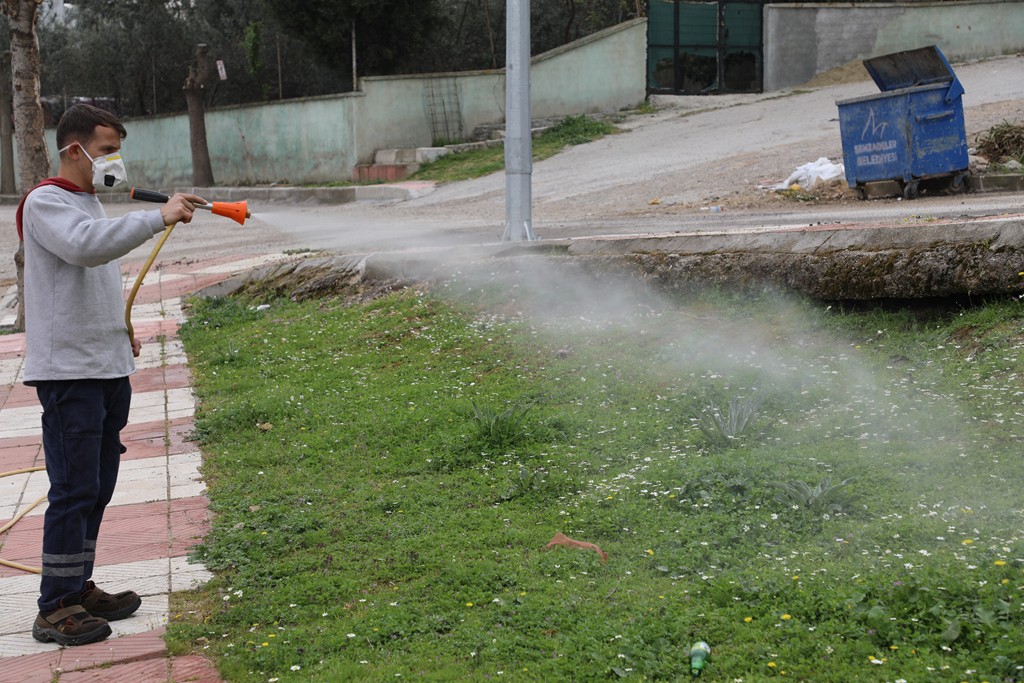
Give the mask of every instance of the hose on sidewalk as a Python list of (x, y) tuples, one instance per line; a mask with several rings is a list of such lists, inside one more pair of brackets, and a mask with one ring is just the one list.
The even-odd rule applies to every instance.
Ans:
[[(26, 515), (32, 510), (47, 500), (47, 496), (44, 495), (27, 507), (23, 509), (12, 519), (0, 528), (0, 534), (4, 534), (12, 528)], [(40, 574), (42, 569), (7, 560), (0, 558), (0, 565), (31, 573)], [(21, 474), (25, 474), (40, 471), (45, 471), (45, 466), (39, 466), (0, 473), (0, 478)]]

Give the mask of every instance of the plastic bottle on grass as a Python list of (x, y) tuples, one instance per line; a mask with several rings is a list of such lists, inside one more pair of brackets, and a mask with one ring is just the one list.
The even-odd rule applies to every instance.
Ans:
[(700, 641), (695, 643), (691, 646), (689, 654), (691, 665), (691, 673), (694, 677), (700, 675), (711, 653), (711, 648), (705, 641)]

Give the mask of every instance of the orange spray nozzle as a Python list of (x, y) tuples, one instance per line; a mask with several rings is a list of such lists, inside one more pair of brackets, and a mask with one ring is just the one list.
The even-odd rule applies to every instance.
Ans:
[(243, 200), (239, 202), (213, 202), (212, 205), (198, 205), (197, 208), (202, 208), (211, 210), (214, 214), (227, 217), (244, 226), (244, 220), (252, 216), (247, 208), (247, 202)]
[[(217, 215), (228, 217), (243, 226), (245, 219), (250, 218), (251, 214), (248, 210), (246, 201), (239, 202), (213, 202), (209, 204), (195, 204), (196, 208), (208, 210)], [(160, 192), (133, 187), (130, 191), (130, 198), (138, 200), (159, 203), (166, 203), (170, 197)]]

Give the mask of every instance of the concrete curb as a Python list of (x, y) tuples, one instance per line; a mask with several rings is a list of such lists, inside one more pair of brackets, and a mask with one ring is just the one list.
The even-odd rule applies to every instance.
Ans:
[(1024, 192), (1024, 174), (992, 174), (988, 175), (970, 176), (967, 180), (967, 186), (971, 191), (980, 192)]
[(514, 268), (522, 266), (524, 256), (558, 260), (562, 267), (574, 266), (609, 273), (619, 272), (677, 289), (704, 286), (723, 286), (743, 289), (773, 286), (822, 300), (908, 299), (970, 295), (1020, 295), (1024, 290), (1019, 264), (1024, 250), (1024, 215), (934, 223), (906, 224), (856, 224), (730, 232), (706, 232), (610, 236), (354, 254), (281, 262), (242, 274), (196, 293), (203, 296), (220, 297), (244, 290), (302, 298), (344, 292), (349, 286), (395, 281), (438, 281), (478, 267), (491, 271), (503, 262)]
[[(188, 192), (219, 201), (243, 201), (331, 204), (338, 205), (358, 201), (403, 201), (420, 197), (432, 192), (437, 183), (426, 181), (409, 181), (388, 184), (329, 187), (207, 187), (180, 186), (173, 188), (167, 192)], [(1024, 192), (1024, 174), (990, 174), (967, 177), (967, 187), (972, 192), (985, 193), (1008, 192)], [(127, 192), (103, 193), (104, 202), (117, 203), (130, 201)], [(0, 204), (16, 204), (20, 202), (20, 195), (0, 195)]]

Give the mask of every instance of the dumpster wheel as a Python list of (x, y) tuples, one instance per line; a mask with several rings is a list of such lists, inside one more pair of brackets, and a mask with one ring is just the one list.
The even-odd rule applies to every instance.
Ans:
[(919, 195), (919, 183), (916, 179), (915, 180), (905, 183), (903, 190), (903, 195), (907, 200), (916, 199)]
[(950, 191), (957, 194), (966, 191), (966, 186), (965, 180), (968, 173), (957, 173), (952, 178), (950, 185)]

